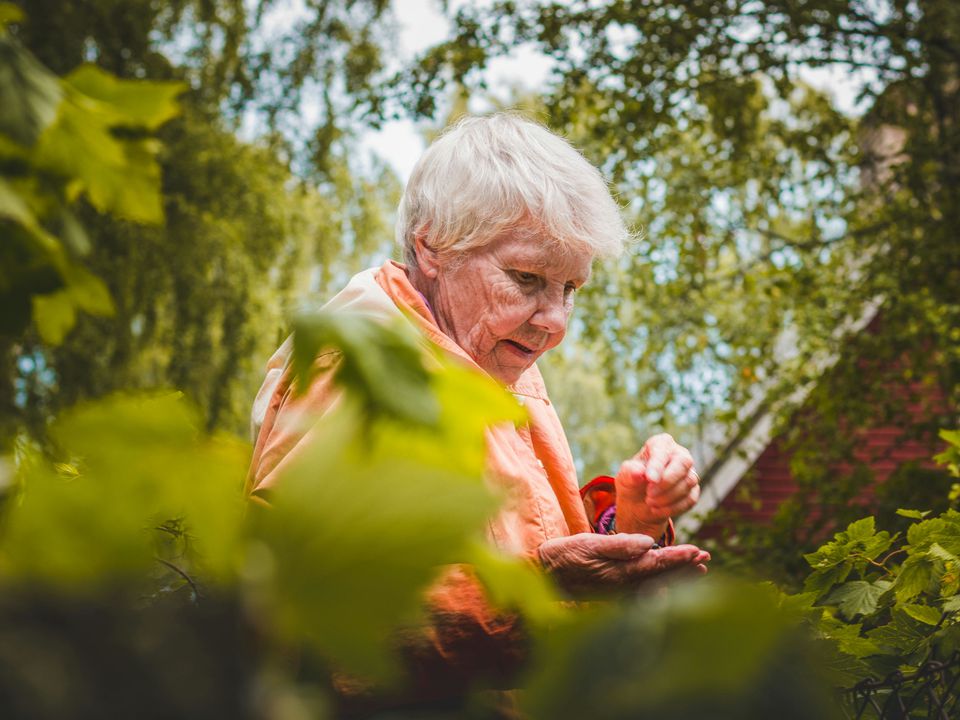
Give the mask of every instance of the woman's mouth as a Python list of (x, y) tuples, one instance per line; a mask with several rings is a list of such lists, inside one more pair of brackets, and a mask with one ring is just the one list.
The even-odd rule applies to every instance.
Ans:
[(536, 351), (533, 349), (513, 340), (504, 340), (504, 342), (507, 346), (509, 348), (523, 357), (528, 358), (535, 355)]

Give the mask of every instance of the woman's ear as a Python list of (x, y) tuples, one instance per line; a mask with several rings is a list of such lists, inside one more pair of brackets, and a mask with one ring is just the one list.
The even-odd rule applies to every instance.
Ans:
[(418, 269), (426, 278), (435, 279), (439, 271), (439, 259), (435, 250), (427, 246), (424, 240), (425, 232), (421, 231), (415, 234), (414, 238), (416, 261)]

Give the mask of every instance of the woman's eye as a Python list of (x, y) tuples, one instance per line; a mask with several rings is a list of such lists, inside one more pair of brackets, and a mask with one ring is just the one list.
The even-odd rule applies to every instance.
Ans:
[(527, 285), (531, 285), (536, 283), (539, 279), (537, 275), (533, 273), (518, 271), (514, 271), (514, 277), (522, 284)]

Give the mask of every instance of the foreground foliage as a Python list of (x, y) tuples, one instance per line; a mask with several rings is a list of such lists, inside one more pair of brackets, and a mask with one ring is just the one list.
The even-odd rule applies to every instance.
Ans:
[[(927, 511), (899, 510), (899, 514), (910, 521), (905, 534), (878, 530), (872, 516), (855, 522), (815, 552), (805, 556), (812, 570), (805, 583), (804, 593), (790, 598), (796, 607), (806, 606), (821, 635), (835, 641), (844, 659), (843, 670), (850, 685), (867, 677), (882, 678), (894, 671), (915, 672), (930, 659), (948, 661), (960, 648), (960, 512), (951, 509), (934, 517)], [(943, 432), (952, 447), (939, 457), (957, 474), (955, 459), (960, 447), (960, 436), (955, 432)]]
[[(603, 706), (602, 717), (659, 717), (669, 706), (677, 717), (697, 717), (709, 706), (721, 717), (765, 717), (773, 697), (791, 701), (796, 718), (829, 712), (829, 697), (815, 675), (797, 671), (817, 658), (780, 614), (770, 593), (721, 583), (678, 587), (673, 595), (599, 604), (573, 613), (543, 577), (526, 563), (497, 556), (482, 544), (483, 529), (499, 502), (483, 482), (484, 428), (494, 422), (522, 422), (522, 408), (491, 379), (435, 357), (426, 369), (419, 342), (409, 328), (369, 325), (359, 318), (309, 321), (295, 354), (312, 358), (318, 341), (349, 346), (349, 337), (365, 337), (366, 367), (345, 351), (340, 381), (349, 392), (270, 497), (271, 508), (246, 508), (239, 484), (249, 450), (231, 438), (204, 434), (198, 414), (178, 394), (113, 397), (66, 412), (50, 431), (55, 449), (52, 459), (30, 449), (21, 459), (17, 490), (6, 498), (0, 534), (0, 631), (11, 640), (0, 655), (0, 704), (8, 717), (83, 717), (137, 707), (127, 688), (143, 688), (155, 706), (135, 710), (153, 716), (213, 716), (288, 717), (305, 710), (320, 718), (331, 712), (326, 671), (296, 669), (328, 667), (388, 686), (404, 682), (397, 660), (397, 631), (423, 622), (421, 595), (445, 565), (462, 562), (472, 567), (499, 608), (523, 614), (534, 643), (525, 707), (533, 718), (580, 717), (582, 707)], [(223, 663), (222, 670), (200, 682), (182, 681), (158, 697), (152, 683), (172, 681), (178, 674), (166, 666), (184, 652), (186, 668)], [(91, 632), (95, 662), (77, 672), (87, 685), (58, 679), (49, 664), (69, 669), (78, 659), (75, 643)], [(383, 367), (392, 367), (414, 399), (408, 412), (385, 400)], [(53, 617), (66, 629), (55, 643), (48, 634)], [(181, 626), (202, 627), (199, 637), (184, 642)], [(124, 625), (147, 646), (121, 639)], [(211, 697), (189, 707), (200, 688)], [(486, 716), (482, 699), (476, 699), (473, 712)], [(114, 678), (103, 671), (129, 662)], [(30, 662), (17, 663), (18, 653), (30, 653)]]

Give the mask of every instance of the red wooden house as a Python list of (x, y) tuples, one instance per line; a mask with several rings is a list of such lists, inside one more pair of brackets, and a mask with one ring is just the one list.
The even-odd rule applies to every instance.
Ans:
[[(770, 523), (784, 502), (799, 490), (791, 468), (791, 452), (777, 423), (779, 407), (768, 407), (760, 397), (743, 416), (739, 431), (733, 439), (710, 452), (701, 451), (702, 497), (691, 516), (681, 519), (678, 530), (688, 535), (696, 530), (701, 538), (716, 536), (721, 528), (709, 515), (719, 509), (721, 518), (732, 512), (742, 521), (761, 525)], [(855, 502), (869, 512), (877, 490), (906, 465), (934, 470), (938, 467), (931, 457), (945, 449), (934, 428), (915, 433), (934, 417), (957, 418), (957, 409), (949, 410), (938, 387), (910, 378), (910, 373), (896, 372), (901, 381), (883, 386), (887, 394), (904, 400), (909, 420), (896, 425), (878, 420), (850, 428), (849, 433), (855, 447), (854, 458), (872, 471), (873, 483), (862, 490)], [(795, 426), (817, 422), (816, 415), (803, 403), (811, 387), (797, 389), (786, 401), (795, 409), (788, 414), (788, 425)], [(882, 319), (873, 307), (852, 330), (871, 334)], [(819, 363), (821, 375), (830, 372), (837, 358), (828, 356)], [(832, 469), (840, 476), (854, 471), (850, 464), (839, 464)]]

